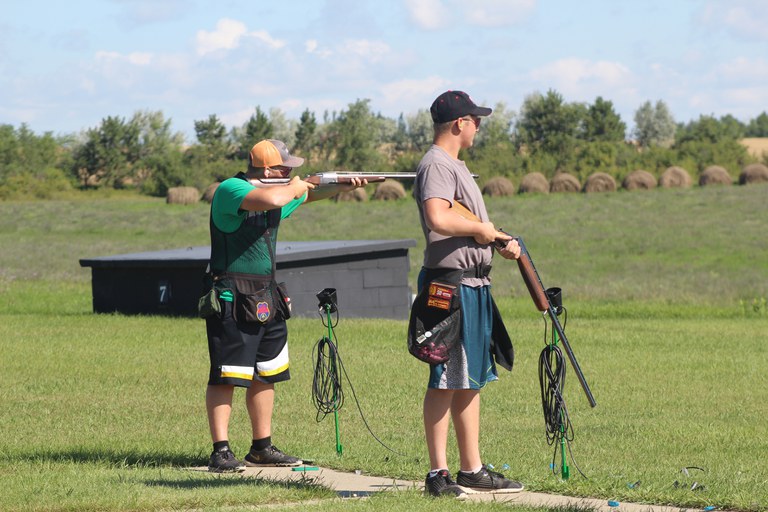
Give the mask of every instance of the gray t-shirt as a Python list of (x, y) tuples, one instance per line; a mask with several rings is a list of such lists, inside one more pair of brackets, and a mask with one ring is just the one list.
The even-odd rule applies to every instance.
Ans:
[[(455, 200), (460, 202), (484, 222), (489, 220), (481, 191), (464, 162), (453, 158), (437, 145), (432, 145), (418, 165), (413, 194), (419, 209), (421, 225), (427, 242), (424, 254), (423, 267), (431, 268), (469, 269), (481, 264), (490, 265), (493, 253), (492, 245), (480, 245), (471, 237), (453, 237), (441, 235), (430, 230), (426, 224), (423, 206), (426, 200), (438, 197), (449, 202), (452, 206)], [(491, 280), (465, 276), (461, 284), (472, 286), (479, 286), (489, 284)]]

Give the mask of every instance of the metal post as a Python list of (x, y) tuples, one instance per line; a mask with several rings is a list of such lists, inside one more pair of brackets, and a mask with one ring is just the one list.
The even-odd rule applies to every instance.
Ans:
[[(342, 456), (343, 448), (340, 439), (340, 433), (338, 411), (338, 397), (335, 390), (332, 398), (334, 405), (335, 439), (336, 439), (336, 451), (338, 456)], [(325, 304), (328, 332), (328, 339), (332, 340), (333, 338), (331, 312), (331, 304)], [(334, 379), (339, 378), (338, 369), (336, 366), (336, 355), (335, 350), (331, 362), (331, 369)]]
[[(563, 412), (561, 408), (559, 412), (560, 418), (560, 424), (559, 426), (561, 434), (560, 446), (561, 456), (561, 478), (564, 480), (568, 480), (570, 475), (569, 467), (567, 461), (566, 448), (567, 450), (567, 442), (565, 438), (565, 420)], [(558, 342), (558, 336), (556, 330), (553, 333), (553, 341), (552, 345), (556, 346)], [(557, 391), (558, 401), (562, 398), (563, 389), (559, 389)]]

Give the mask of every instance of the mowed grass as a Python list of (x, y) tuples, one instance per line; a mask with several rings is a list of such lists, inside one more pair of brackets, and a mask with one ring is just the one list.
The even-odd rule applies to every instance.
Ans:
[[(768, 334), (766, 238), (767, 187), (754, 186), (628, 194), (521, 197), (488, 200), (489, 208), (498, 225), (524, 236), (544, 283), (563, 288), (569, 316), (566, 331), (599, 405), (590, 408), (569, 366), (565, 394), (575, 431), (569, 481), (563, 481), (551, 472), (552, 449), (545, 441), (536, 363), (543, 345), (543, 320), (530, 302), (514, 263), (496, 260), (493, 289), (516, 346), (516, 366), (483, 391), (481, 446), (485, 460), (538, 491), (647, 503), (746, 510), (768, 510), (767, 417)], [(208, 365), (203, 323), (198, 319), (91, 314), (89, 271), (78, 267), (77, 259), (119, 253), (208, 244), (206, 206), (183, 208), (141, 198), (86, 201), (0, 203), (0, 404), (0, 470), (3, 486), (0, 510), (245, 510), (265, 503), (323, 510), (464, 510), (467, 504), (426, 500), (415, 489), (361, 501), (338, 501), (332, 492), (314, 485), (215, 476), (186, 469), (205, 464), (210, 446), (203, 402)], [(328, 467), (420, 481), (428, 467), (420, 415), (427, 368), (405, 352), (405, 321), (344, 319), (343, 308), (336, 334), (348, 381), (344, 380), (345, 404), (339, 415), (343, 456), (336, 456), (333, 417), (317, 420), (311, 394), (314, 343), (326, 332), (319, 318), (290, 320), (292, 380), (278, 387), (274, 440), (278, 446)], [(283, 239), (418, 239), (419, 247), (411, 253), (412, 268), (418, 268), (422, 241), (414, 204), (409, 200), (393, 203), (307, 205), (281, 227)], [(247, 418), (239, 391), (231, 429), (232, 445), (241, 456), (251, 443)], [(450, 459), (456, 471), (457, 451), (451, 442)], [(483, 503), (483, 509), (501, 509), (504, 505)]]

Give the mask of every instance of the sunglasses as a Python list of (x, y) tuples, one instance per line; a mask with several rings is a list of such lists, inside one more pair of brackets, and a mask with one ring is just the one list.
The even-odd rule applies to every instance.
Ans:
[(460, 118), (460, 120), (473, 122), (477, 130), (478, 129), (481, 123), (481, 118), (477, 116), (468, 116), (470, 117), (466, 117)]

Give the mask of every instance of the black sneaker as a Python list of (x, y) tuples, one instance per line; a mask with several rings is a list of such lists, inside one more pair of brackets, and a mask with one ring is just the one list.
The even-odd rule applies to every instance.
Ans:
[(459, 472), (457, 478), (458, 485), (479, 491), (489, 491), (499, 493), (511, 493), (523, 491), (524, 487), (522, 483), (505, 478), (502, 474), (488, 470), (484, 464), (479, 472), (475, 473), (471, 473)]
[(245, 471), (245, 466), (242, 462), (238, 460), (230, 449), (223, 449), (225, 450), (214, 451), (211, 455), (209, 461), (208, 470), (211, 472), (221, 473), (240, 472)]
[(425, 480), (425, 490), (430, 496), (437, 497), (448, 496), (460, 499), (466, 498), (467, 496), (466, 492), (453, 481), (448, 470), (441, 470), (434, 476), (430, 477), (428, 474)]
[(302, 459), (285, 454), (273, 445), (259, 451), (251, 450), (245, 457), (244, 461), (247, 466), (297, 466), (303, 463)]

